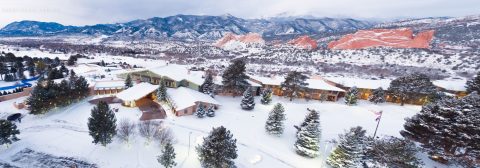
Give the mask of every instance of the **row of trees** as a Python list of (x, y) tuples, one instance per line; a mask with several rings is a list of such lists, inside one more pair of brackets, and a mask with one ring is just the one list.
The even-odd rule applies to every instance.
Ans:
[(51, 109), (57, 107), (63, 107), (88, 96), (89, 92), (88, 84), (86, 80), (83, 76), (78, 77), (72, 70), (68, 81), (64, 79), (59, 83), (55, 83), (53, 80), (40, 78), (37, 84), (33, 89), (30, 96), (27, 100), (27, 104), (31, 114), (42, 114), (47, 112)]
[[(25, 79), (24, 71), (28, 71), (29, 76), (33, 77), (39, 74), (44, 74), (45, 72), (49, 72), (56, 67), (62, 65), (60, 59), (57, 57), (53, 59), (47, 58), (49, 57), (42, 58), (25, 56), (21, 57), (17, 57), (12, 53), (5, 53), (5, 56), (0, 56), (0, 79), (7, 81), (14, 81), (22, 79)], [(80, 55), (72, 55), (67, 62), (68, 65), (74, 65), (77, 59), (84, 56)], [(60, 70), (63, 71), (64, 67)], [(68, 69), (67, 71), (64, 73), (68, 73)]]

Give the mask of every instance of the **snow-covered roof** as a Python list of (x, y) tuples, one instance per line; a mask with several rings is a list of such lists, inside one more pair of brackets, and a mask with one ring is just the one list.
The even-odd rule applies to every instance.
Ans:
[(454, 80), (438, 80), (431, 82), (435, 85), (439, 87), (443, 88), (447, 90), (454, 91), (466, 91), (466, 82), (468, 82), (464, 79), (458, 79)]
[(374, 89), (381, 87), (386, 90), (389, 86), (391, 81), (390, 79), (364, 79), (352, 77), (325, 77), (324, 79), (340, 84), (346, 87), (351, 87), (356, 86), (357, 88)]
[(177, 110), (181, 110), (192, 106), (197, 102), (203, 102), (213, 104), (220, 105), (220, 103), (208, 95), (188, 88), (182, 87), (178, 87), (180, 88), (169, 88), (167, 89), (167, 93), (171, 100), (175, 103), (175, 107)]
[(144, 83), (137, 84), (117, 94), (116, 97), (122, 100), (127, 101), (135, 101), (140, 99), (155, 91), (158, 87), (158, 85), (153, 85), (149, 83)]
[(109, 81), (95, 81), (94, 89), (96, 90), (103, 89), (121, 89), (125, 87), (125, 82), (121, 80), (111, 80)]
[(277, 86), (281, 84), (283, 81), (284, 83), (285, 78), (281, 76), (266, 77), (260, 76), (250, 76), (250, 78), (258, 81), (265, 85), (277, 85)]
[(328, 83), (321, 79), (308, 79), (307, 78), (306, 83), (310, 84), (307, 87), (311, 89), (326, 90), (331, 91), (335, 91), (344, 92), (346, 91), (342, 89), (334, 86)]
[(170, 64), (168, 65), (164, 65), (159, 67), (148, 69), (150, 71), (156, 74), (161, 76), (165, 76), (176, 81), (180, 81), (185, 80), (189, 81), (198, 85), (201, 85), (204, 81), (204, 76), (205, 72), (203, 71), (190, 71), (187, 66), (178, 65), (174, 64)]

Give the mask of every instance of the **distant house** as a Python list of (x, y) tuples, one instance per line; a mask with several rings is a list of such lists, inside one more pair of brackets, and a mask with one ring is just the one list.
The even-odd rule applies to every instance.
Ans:
[(93, 89), (94, 95), (115, 94), (116, 94), (124, 90), (125, 88), (125, 82), (122, 80), (112, 80), (110, 81), (95, 81), (95, 83)]
[(176, 116), (191, 115), (195, 112), (200, 105), (204, 106), (206, 109), (211, 106), (214, 106), (215, 109), (219, 107), (220, 103), (215, 100), (215, 99), (208, 95), (189, 88), (181, 87), (177, 88), (168, 88), (167, 90), (168, 100), (171, 106), (173, 111), (176, 115)]
[[(325, 80), (330, 83), (334, 85), (343, 89), (348, 90), (354, 86), (358, 88), (359, 92), (359, 98), (361, 99), (368, 100), (369, 96), (371, 95), (373, 90), (382, 87), (385, 91), (389, 88), (391, 80), (389, 79), (366, 79), (346, 77), (326, 77)], [(437, 80), (432, 82), (437, 88), (440, 92), (441, 91), (452, 94), (458, 97), (462, 97), (467, 95), (465, 85), (467, 80)], [(407, 104), (423, 105), (427, 100), (427, 95), (417, 94), (416, 99), (412, 99), (405, 102)], [(386, 102), (400, 103), (400, 100), (394, 99), (392, 95), (386, 91)]]
[[(194, 90), (199, 90), (200, 85), (204, 82), (205, 75), (205, 71), (192, 71), (186, 66), (171, 64), (165, 65), (153, 68), (137, 71), (131, 72), (129, 73), (134, 81), (143, 82), (147, 82), (153, 84), (158, 85), (162, 79), (163, 79), (167, 87), (174, 88), (181, 87), (185, 87), (190, 88)], [(123, 75), (126, 76), (126, 74)]]
[(453, 80), (453, 79), (451, 80), (437, 80), (433, 81), (433, 84), (441, 91), (447, 92), (448, 93), (453, 94), (457, 97), (463, 97), (467, 95), (466, 86), (466, 84), (467, 80), (463, 79), (459, 79)]
[[(186, 66), (182, 65), (169, 64), (153, 68), (138, 71), (130, 72), (129, 73), (134, 81), (142, 82), (146, 82), (158, 85), (162, 79), (163, 79), (167, 87), (172, 88), (184, 87), (199, 91), (198, 90), (203, 83), (205, 79), (206, 75), (206, 71), (199, 70), (195, 69), (191, 69)], [(227, 96), (231, 95), (230, 93), (222, 92), (222, 78), (219, 76), (214, 76), (214, 83), (216, 86), (216, 91), (219, 95), (223, 95)], [(250, 80), (247, 80), (252, 88), (253, 94), (258, 96), (260, 92), (261, 85), (258, 84)], [(126, 77), (127, 74), (123, 74), (122, 77)]]
[[(340, 97), (344, 94), (345, 90), (336, 86), (331, 84), (323, 79), (319, 77), (311, 78), (306, 80), (308, 84), (305, 92), (300, 93), (300, 98), (308, 98), (317, 100), (321, 100), (322, 94), (326, 94), (327, 101), (337, 101), (339, 97)], [(272, 89), (274, 95), (281, 96), (285, 96), (284, 91), (281, 87), (281, 83), (285, 81), (284, 77), (279, 76), (269, 77), (254, 76), (250, 76), (250, 80), (262, 85), (263, 88), (268, 88)]]
[[(391, 80), (387, 79), (363, 79), (359, 78), (341, 77), (325, 77), (324, 80), (329, 83), (335, 86), (343, 89), (347, 91), (352, 87), (356, 86), (359, 91), (359, 98), (364, 100), (368, 100), (369, 97), (372, 93), (372, 91), (380, 87), (381, 87), (385, 90), (387, 90), (390, 84)], [(387, 99), (391, 99), (390, 98), (387, 94)]]

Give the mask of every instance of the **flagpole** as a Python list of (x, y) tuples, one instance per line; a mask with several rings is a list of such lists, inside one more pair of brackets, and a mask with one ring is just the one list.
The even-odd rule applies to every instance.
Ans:
[(380, 111), (380, 115), (378, 120), (377, 123), (375, 131), (373, 136), (374, 140), (376, 138), (376, 134), (378, 129), (379, 124), (381, 120), (383, 113), (384, 112)]

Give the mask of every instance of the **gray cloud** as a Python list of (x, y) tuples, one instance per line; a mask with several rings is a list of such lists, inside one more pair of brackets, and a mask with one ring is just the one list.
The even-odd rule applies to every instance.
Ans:
[(69, 25), (80, 25), (102, 23), (111, 23), (128, 21), (136, 19), (143, 19), (157, 16), (161, 17), (179, 14), (213, 15), (221, 15), (227, 13), (240, 17), (251, 18), (271, 17), (281, 13), (286, 13), (290, 15), (311, 15), (321, 17), (325, 16), (334, 17), (375, 18), (423, 17), (436, 16), (462, 16), (475, 14), (479, 14), (480, 4), (477, 0), (333, 0), (221, 0), (80, 0), (2, 0), (0, 3), (0, 27), (14, 21), (26, 20), (53, 21)]

